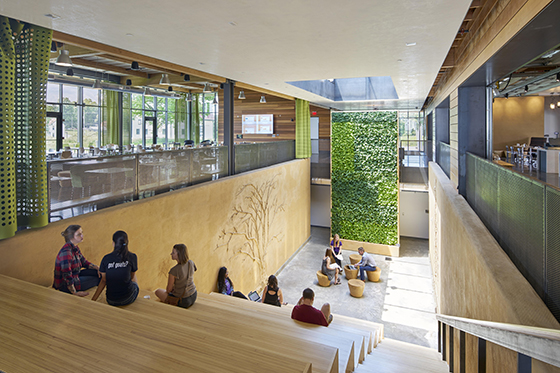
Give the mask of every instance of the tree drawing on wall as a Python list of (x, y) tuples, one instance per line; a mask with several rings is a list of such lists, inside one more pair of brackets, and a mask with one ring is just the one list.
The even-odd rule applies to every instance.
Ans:
[(283, 234), (275, 223), (280, 213), (284, 212), (284, 205), (278, 202), (277, 178), (281, 175), (277, 174), (269, 180), (259, 185), (253, 184), (247, 184), (241, 187), (236, 194), (236, 200), (240, 201), (233, 207), (233, 212), (229, 220), (230, 228), (222, 230), (216, 250), (225, 246), (227, 251), (230, 255), (230, 259), (237, 257), (243, 257), (251, 259), (257, 265), (259, 278), (263, 280), (267, 275), (267, 266), (265, 260), (270, 245), (274, 242), (282, 242)]

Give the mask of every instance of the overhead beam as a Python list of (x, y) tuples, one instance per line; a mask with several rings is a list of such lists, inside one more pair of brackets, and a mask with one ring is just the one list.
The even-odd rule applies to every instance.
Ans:
[(173, 63), (164, 61), (136, 53), (128, 51), (115, 47), (93, 41), (88, 40), (72, 35), (53, 30), (53, 40), (67, 44), (75, 45), (95, 51), (103, 52), (112, 56), (126, 58), (132, 61), (136, 61), (140, 64), (156, 66), (159, 70), (166, 69), (174, 71), (178, 74), (182, 73), (185, 74), (194, 75), (213, 81), (221, 83), (226, 82), (225, 78), (212, 74), (193, 69)]
[(137, 71), (130, 70), (123, 68), (111, 65), (96, 62), (80, 58), (72, 58), (72, 63), (79, 66), (88, 67), (120, 74), (131, 75), (141, 77), (146, 79), (148, 74)]
[(237, 82), (236, 81), (235, 86), (240, 89), (246, 89), (251, 90), (265, 94), (270, 95), (289, 100), (295, 100), (295, 98), (291, 96), (272, 91), (241, 82)]
[[(123, 63), (130, 64), (135, 60), (132, 59), (119, 56), (115, 56), (110, 54), (104, 53), (103, 53), (98, 57), (104, 58)], [(158, 66), (154, 66), (147, 64), (144, 63), (140, 65), (140, 69), (142, 67), (154, 70), (158, 70), (159, 72), (164, 73), (170, 74), (179, 75), (180, 73), (174, 70), (173, 70), (162, 68)]]

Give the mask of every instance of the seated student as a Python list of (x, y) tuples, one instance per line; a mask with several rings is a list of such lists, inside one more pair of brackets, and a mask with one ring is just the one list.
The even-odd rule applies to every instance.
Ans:
[(197, 291), (194, 282), (194, 273), (197, 269), (197, 268), (193, 261), (189, 259), (188, 251), (186, 245), (182, 244), (177, 244), (172, 247), (171, 258), (177, 261), (177, 264), (169, 272), (168, 284), (166, 290), (162, 289), (157, 289), (155, 292), (156, 296), (163, 302), (165, 302), (168, 296), (179, 298), (177, 306), (184, 308), (188, 308), (194, 304), (197, 298)]
[(100, 268), (100, 272), (102, 276), (101, 281), (92, 299), (95, 302), (105, 287), (107, 287), (106, 296), (107, 304), (115, 306), (123, 306), (133, 303), (137, 298), (139, 291), (139, 287), (137, 283), (136, 272), (138, 268), (136, 255), (128, 250), (128, 237), (125, 231), (118, 231), (113, 234), (113, 244), (114, 250), (109, 254), (105, 255), (101, 262)]
[(229, 273), (226, 267), (220, 267), (218, 275), (218, 291), (223, 294), (230, 295), (241, 298), (246, 299), (248, 298), (242, 293), (238, 291), (234, 291), (233, 283), (229, 277)]
[(376, 269), (376, 264), (374, 259), (373, 256), (365, 252), (363, 247), (359, 247), (358, 252), (362, 257), (359, 263), (355, 265), (359, 269), (360, 275), (360, 280), (365, 281), (366, 276), (365, 271), (375, 271)]
[(278, 280), (274, 275), (270, 275), (268, 279), (268, 285), (264, 288), (263, 293), (261, 299), (261, 303), (271, 304), (280, 307), (283, 303), (283, 295), (281, 290), (278, 286)]
[(324, 257), (322, 263), (321, 271), (324, 275), (328, 277), (329, 281), (334, 280), (334, 284), (337, 285), (341, 284), (339, 277), (339, 273), (341, 272), (341, 268), (335, 263), (331, 263), (332, 249), (327, 249)]
[(328, 326), (332, 321), (333, 317), (330, 311), (330, 304), (328, 303), (323, 304), (321, 311), (313, 307), (314, 297), (313, 289), (307, 288), (303, 292), (303, 296), (299, 300), (297, 304), (292, 311), (291, 318), (300, 321), (324, 326)]
[(55, 264), (53, 288), (64, 292), (83, 297), (89, 295), (85, 290), (98, 285), (100, 280), (99, 267), (85, 259), (77, 245), (82, 242), (84, 238), (83, 231), (80, 225), (70, 225), (61, 233), (64, 238), (66, 243), (59, 252), (56, 258)]

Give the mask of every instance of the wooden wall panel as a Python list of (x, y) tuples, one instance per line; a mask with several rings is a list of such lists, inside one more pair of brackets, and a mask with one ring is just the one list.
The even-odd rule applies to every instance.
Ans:
[[(234, 138), (238, 134), (242, 134), (242, 115), (253, 114), (274, 114), (274, 135), (244, 135), (242, 139), (236, 139), (235, 142), (261, 142), (291, 140), (295, 140), (295, 101), (269, 95), (265, 95), (267, 103), (260, 103), (261, 93), (245, 89), (244, 91), (246, 98), (245, 100), (238, 100), (240, 89), (235, 87), (234, 94)], [(219, 118), (218, 141), (223, 141), (223, 90), (219, 91)]]
[[(52, 285), (55, 257), (64, 243), (60, 233), (70, 224), (80, 224), (84, 230), (84, 242), (79, 245), (85, 257), (94, 263), (99, 264), (103, 256), (112, 251), (112, 234), (119, 229), (128, 232), (131, 251), (138, 255), (138, 281), (141, 289), (148, 290), (166, 286), (169, 269), (176, 263), (169, 258), (173, 245), (177, 243), (187, 244), (190, 257), (196, 264), (199, 270), (195, 273), (195, 283), (199, 292), (208, 293), (215, 290), (218, 270), (222, 265), (227, 267), (237, 290), (247, 293), (260, 287), (268, 276), (275, 273), (283, 264), (310, 237), (310, 159), (296, 160), (140, 200), (104, 209), (72, 218), (50, 223), (45, 227), (18, 232), (14, 237), (0, 240), (0, 273), (44, 286)], [(268, 213), (271, 220), (267, 232), (256, 232), (239, 221), (236, 211), (248, 209), (249, 202), (259, 206), (260, 211), (253, 211), (253, 219), (259, 219), (259, 214)], [(259, 201), (254, 190), (258, 190), (263, 194), (270, 192), (272, 196), (268, 202)], [(250, 242), (242, 235), (236, 234), (245, 232), (248, 236), (260, 238)], [(295, 303), (298, 299), (290, 299), (289, 303)], [(238, 251), (249, 251), (247, 256)]]

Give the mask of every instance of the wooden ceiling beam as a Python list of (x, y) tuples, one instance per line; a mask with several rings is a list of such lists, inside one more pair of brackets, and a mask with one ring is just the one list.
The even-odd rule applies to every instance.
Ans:
[(100, 70), (104, 70), (108, 72), (112, 72), (116, 73), (121, 74), (136, 76), (144, 78), (147, 78), (147, 74), (139, 71), (128, 70), (123, 68), (111, 65), (96, 62), (80, 58), (72, 58), (72, 63), (77, 66), (80, 66), (94, 68)]
[[(99, 57), (123, 63), (130, 64), (135, 60), (132, 60), (132, 59), (119, 56), (115, 56), (110, 54), (102, 53), (104, 54), (99, 55)], [(141, 64), (140, 67), (141, 69), (142, 67), (146, 68), (159, 71), (159, 72), (164, 73), (176, 75), (180, 75), (180, 73), (174, 70), (167, 69), (156, 66), (154, 66), (147, 64)]]
[(146, 56), (119, 48), (88, 40), (72, 35), (53, 30), (53, 40), (67, 44), (74, 45), (89, 49), (95, 51), (103, 52), (112, 56), (126, 58), (132, 61), (137, 61), (141, 66), (142, 64), (156, 66), (160, 69), (165, 69), (173, 71), (179, 74), (181, 73), (186, 74), (193, 75), (216, 82), (222, 83), (226, 81), (225, 78), (212, 74), (193, 69), (173, 63)]
[(464, 19), (464, 22), (469, 22), (473, 20), (474, 20), (474, 15), (476, 8), (472, 8), (470, 9), (469, 9)]

